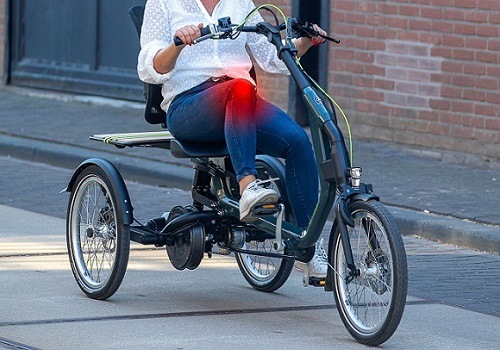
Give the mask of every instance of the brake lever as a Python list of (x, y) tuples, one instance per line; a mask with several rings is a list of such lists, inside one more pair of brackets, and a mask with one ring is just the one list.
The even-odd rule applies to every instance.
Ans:
[(202, 36), (198, 38), (193, 41), (193, 44), (197, 44), (208, 39), (209, 39), (213, 38), (219, 34), (220, 33), (213, 33), (209, 34)]

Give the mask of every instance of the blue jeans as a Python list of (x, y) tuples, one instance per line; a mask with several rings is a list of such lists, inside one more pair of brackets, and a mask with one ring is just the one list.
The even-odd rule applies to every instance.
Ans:
[(218, 81), (210, 80), (176, 97), (171, 104), (167, 112), (167, 124), (170, 132), (180, 141), (211, 142), (225, 140), (238, 181), (246, 175), (257, 175), (255, 167), (255, 157), (257, 150), (261, 153), (284, 159), (287, 192), (299, 227), (307, 227), (318, 200), (318, 176), (314, 153), (306, 132), (280, 109), (257, 95), (254, 86), (246, 80), (224, 78)]

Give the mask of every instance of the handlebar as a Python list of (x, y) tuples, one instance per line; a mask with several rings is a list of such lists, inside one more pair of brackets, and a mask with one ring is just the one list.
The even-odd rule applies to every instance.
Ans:
[[(231, 24), (230, 17), (220, 18), (217, 25), (213, 24), (210, 24), (200, 29), (201, 33), (200, 37), (194, 41), (194, 45), (208, 39), (222, 39), (231, 38), (235, 33), (242, 32), (248, 32), (259, 33), (267, 35), (268, 34), (264, 28), (268, 28), (271, 26), (263, 25), (268, 22), (262, 22), (255, 26), (240, 26)], [(313, 24), (308, 22), (302, 23), (298, 18), (290, 18), (288, 23), (291, 27), (292, 31), (298, 36), (311, 38), (317, 36), (321, 37), (329, 41), (339, 44), (341, 40), (324, 35), (323, 35), (314, 29)], [(277, 31), (278, 33), (286, 28), (286, 24), (283, 23), (277, 27), (279, 28), (273, 27), (273, 32)], [(183, 45), (182, 39), (174, 36), (173, 42), (177, 46)]]

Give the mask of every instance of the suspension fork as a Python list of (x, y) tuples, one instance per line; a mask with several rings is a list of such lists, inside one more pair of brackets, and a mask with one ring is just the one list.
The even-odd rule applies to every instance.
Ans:
[(355, 277), (359, 276), (359, 270), (356, 266), (354, 259), (353, 253), (348, 230), (348, 226), (354, 227), (354, 222), (348, 209), (347, 199), (342, 195), (338, 197), (338, 198), (335, 204), (336, 218), (337, 223), (340, 233), (344, 255), (346, 260), (347, 266), (350, 272), (348, 278), (346, 279), (350, 280)]

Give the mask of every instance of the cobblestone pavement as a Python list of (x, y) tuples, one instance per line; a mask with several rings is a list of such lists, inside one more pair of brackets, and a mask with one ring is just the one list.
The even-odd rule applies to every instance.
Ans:
[[(409, 272), (409, 295), (500, 317), (500, 255), (489, 254), (438, 243), (415, 237), (405, 236), (404, 240), (408, 256)], [(8, 157), (0, 157), (0, 204), (11, 206), (60, 218), (65, 218), (68, 195), (59, 193), (67, 184), (73, 171), (43, 164), (24, 161)], [(134, 208), (134, 215), (139, 221), (143, 222), (169, 209), (174, 205), (190, 203), (189, 191), (158, 187), (132, 182), (126, 182)]]

